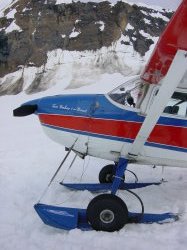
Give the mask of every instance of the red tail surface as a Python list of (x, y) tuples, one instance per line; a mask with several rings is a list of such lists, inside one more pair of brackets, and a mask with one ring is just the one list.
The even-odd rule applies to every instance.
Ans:
[(161, 36), (145, 69), (141, 75), (141, 78), (147, 82), (157, 84), (166, 74), (178, 49), (187, 50), (187, 0), (184, 0), (173, 15), (170, 21)]

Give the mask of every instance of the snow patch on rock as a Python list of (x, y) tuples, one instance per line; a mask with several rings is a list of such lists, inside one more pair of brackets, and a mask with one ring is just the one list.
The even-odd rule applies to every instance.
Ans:
[(102, 21), (98, 21), (96, 22), (95, 23), (95, 24), (99, 24), (100, 25), (99, 30), (102, 31), (103, 31), (105, 27), (105, 23)]
[(78, 36), (81, 32), (76, 31), (75, 26), (69, 36), (70, 38), (74, 38)]
[(13, 31), (17, 31), (21, 32), (22, 30), (15, 22), (15, 20), (11, 22), (11, 23), (5, 30), (6, 33), (9, 33)]

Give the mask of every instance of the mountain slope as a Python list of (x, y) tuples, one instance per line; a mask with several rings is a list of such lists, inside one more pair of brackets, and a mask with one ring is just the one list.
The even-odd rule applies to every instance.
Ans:
[[(53, 81), (54, 76), (59, 75), (62, 71), (62, 79), (67, 78), (66, 74), (67, 68), (72, 71), (72, 80), (66, 80), (65, 86), (78, 87), (77, 77), (80, 67), (91, 73), (82, 77), (82, 85), (86, 85), (92, 83), (92, 75), (99, 74), (101, 77), (103, 73), (119, 73), (126, 76), (133, 73), (139, 73), (142, 64), (147, 58), (145, 56), (153, 47), (157, 39), (172, 15), (172, 12), (161, 9), (153, 9), (143, 6), (131, 5), (124, 2), (119, 2), (112, 4), (106, 1), (81, 3), (83, 2), (75, 2), (67, 4), (43, 0), (37, 1), (17, 0), (7, 8), (1, 12), (0, 23), (0, 95), (11, 94), (17, 94), (24, 90), (29, 94), (45, 90), (57, 83)], [(138, 67), (133, 69), (131, 66), (131, 61), (137, 62)], [(30, 76), (32, 72), (32, 79)]]

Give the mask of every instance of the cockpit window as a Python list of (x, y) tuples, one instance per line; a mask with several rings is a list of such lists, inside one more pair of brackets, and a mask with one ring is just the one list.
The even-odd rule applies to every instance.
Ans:
[(174, 93), (168, 103), (164, 110), (164, 113), (175, 115), (184, 116), (182, 117), (187, 117), (187, 93), (175, 92)]
[(125, 83), (127, 84), (122, 85), (118, 88), (114, 89), (113, 91), (109, 93), (109, 97), (114, 101), (120, 104), (131, 107), (138, 108), (139, 108), (147, 91), (148, 87), (148, 85), (143, 83), (139, 81), (133, 82), (132, 82), (129, 84)]

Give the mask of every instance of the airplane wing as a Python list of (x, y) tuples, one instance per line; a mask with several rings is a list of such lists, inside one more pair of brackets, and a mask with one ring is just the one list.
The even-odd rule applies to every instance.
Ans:
[(152, 55), (141, 76), (143, 80), (151, 84), (160, 84), (161, 86), (158, 93), (153, 102), (142, 125), (136, 138), (133, 143), (131, 148), (129, 152), (129, 158), (136, 158), (140, 154), (143, 147), (155, 126), (159, 118), (173, 93), (177, 87), (182, 85), (183, 88), (187, 88), (187, 82), (183, 80), (187, 74), (187, 0), (183, 0), (183, 1), (173, 16), (159, 40)]

